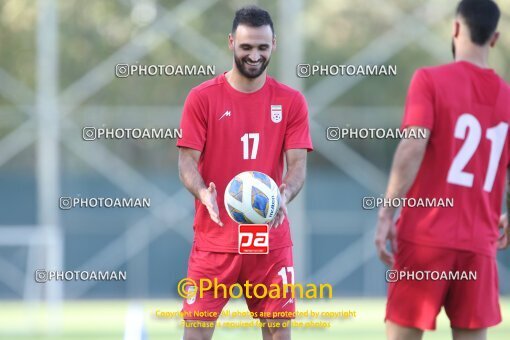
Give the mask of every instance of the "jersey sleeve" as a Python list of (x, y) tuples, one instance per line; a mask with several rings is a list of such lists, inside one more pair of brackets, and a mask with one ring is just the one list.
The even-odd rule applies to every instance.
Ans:
[(426, 128), (432, 131), (434, 123), (434, 89), (428, 76), (424, 70), (422, 69), (416, 71), (411, 81), (407, 95), (403, 120), (401, 128), (404, 129), (410, 126), (417, 126)]
[(306, 149), (311, 152), (313, 149), (309, 128), (308, 111), (306, 100), (302, 94), (298, 92), (295, 96), (289, 110), (289, 118), (285, 134), (284, 149), (286, 151), (290, 149)]
[(177, 147), (185, 147), (194, 149), (199, 151), (203, 151), (206, 139), (207, 125), (206, 111), (197, 91), (193, 89), (189, 93), (184, 105), (180, 126), (182, 133), (182, 138), (179, 138), (177, 142)]

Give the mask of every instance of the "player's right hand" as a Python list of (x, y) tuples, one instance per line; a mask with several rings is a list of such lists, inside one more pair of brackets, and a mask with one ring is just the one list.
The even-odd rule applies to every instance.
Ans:
[[(394, 254), (397, 250), (396, 229), (393, 219), (391, 215), (386, 216), (386, 215), (380, 213), (378, 218), (376, 230), (375, 241), (376, 250), (378, 255), (382, 262), (391, 267), (393, 266), (394, 262)], [(386, 243), (389, 239), (390, 243), (392, 252), (388, 251), (386, 247)]]
[(211, 219), (220, 226), (224, 226), (219, 217), (219, 211), (217, 201), (217, 193), (215, 185), (212, 181), (208, 188), (200, 191), (200, 198), (201, 202), (205, 205), (208, 210)]
[(507, 214), (503, 214), (500, 218), (499, 224), (499, 228), (504, 230), (503, 231), (502, 235), (498, 238), (498, 249), (506, 249), (510, 244), (510, 231), (509, 226), (508, 215)]

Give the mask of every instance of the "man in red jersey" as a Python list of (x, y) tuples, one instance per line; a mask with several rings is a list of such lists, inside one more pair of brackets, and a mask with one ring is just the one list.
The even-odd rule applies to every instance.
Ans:
[[(485, 339), (488, 327), (498, 324), (501, 320), (498, 293), (498, 281), (496, 259), (497, 248), (507, 248), (509, 239), (508, 222), (506, 214), (500, 218), (502, 199), (505, 189), (506, 172), (510, 159), (508, 131), (510, 120), (510, 87), (487, 65), (489, 52), (498, 39), (497, 26), (500, 15), (497, 5), (492, 0), (464, 0), (459, 3), (454, 21), (452, 46), (455, 62), (437, 67), (421, 68), (414, 74), (407, 97), (402, 129), (425, 129), (427, 137), (423, 139), (403, 139), (398, 147), (394, 158), (386, 195), (387, 199), (399, 198), (416, 199), (420, 198), (453, 199), (453, 207), (403, 207), (395, 227), (393, 220), (395, 207), (380, 207), (375, 241), (379, 257), (386, 264), (393, 267), (389, 285), (386, 318), (388, 339), (421, 339), (424, 330), (434, 330), (437, 316), (443, 306), (450, 320), (453, 339)], [(392, 253), (385, 248), (388, 239), (391, 243)], [(426, 272), (436, 274), (423, 279)], [(498, 224), (504, 231), (500, 237)]]
[[(238, 283), (263, 284), (269, 288), (271, 284), (292, 283), (294, 272), (289, 224), (286, 214), (286, 205), (297, 195), (304, 183), (306, 172), (306, 154), (313, 149), (309, 132), (307, 104), (302, 94), (268, 76), (266, 70), (276, 44), (272, 21), (268, 12), (257, 7), (251, 6), (236, 11), (228, 46), (233, 52), (234, 63), (231, 70), (192, 89), (185, 102), (181, 123), (182, 137), (177, 144), (179, 148), (179, 171), (181, 180), (185, 186), (195, 197), (194, 241), (188, 264), (188, 277), (196, 281), (206, 278), (228, 286)], [(238, 225), (229, 218), (223, 203), (224, 190), (229, 182), (237, 173), (254, 169), (267, 174), (279, 184), (282, 199), (280, 211), (271, 226), (269, 237), (270, 254), (250, 255), (238, 255)], [(217, 317), (229, 299), (216, 296), (209, 290), (201, 299), (198, 295), (183, 302), (185, 325), (184, 339), (211, 339)], [(295, 308), (293, 298), (268, 298), (262, 299), (246, 298), (247, 305), (255, 317), (261, 316), (263, 339), (290, 339), (290, 327), (267, 327), (269, 318), (272, 325), (280, 324), (291, 318)], [(283, 180), (284, 158), (287, 164), (287, 171)]]

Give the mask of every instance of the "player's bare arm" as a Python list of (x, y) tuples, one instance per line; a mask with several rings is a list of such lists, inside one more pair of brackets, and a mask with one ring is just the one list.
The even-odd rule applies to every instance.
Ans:
[(510, 170), (506, 177), (509, 178), (507, 186), (506, 202), (507, 212), (500, 217), (499, 228), (502, 229), (502, 233), (498, 240), (498, 249), (506, 249), (510, 244), (510, 232), (508, 218), (508, 214), (510, 211)]
[(287, 204), (295, 198), (303, 186), (306, 176), (306, 166), (307, 150), (303, 149), (291, 149), (285, 152), (287, 167), (287, 171), (280, 187), (281, 199), (281, 205), (278, 214), (271, 224), (272, 227), (276, 227), (283, 223), (284, 219), (287, 214)]
[[(390, 175), (385, 197), (390, 199), (403, 197), (408, 191), (415, 179), (424, 156), (426, 148), (430, 136), (430, 132), (427, 128), (426, 138), (410, 138), (404, 139), (400, 142), (395, 154)], [(386, 241), (390, 239), (392, 251), (396, 251), (396, 235), (395, 226), (393, 220), (396, 208), (392, 207), (381, 207), (378, 213), (378, 218), (376, 230), (375, 242), (379, 258), (386, 264), (390, 266), (394, 263), (393, 255), (386, 248)], [(413, 130), (422, 129), (424, 128), (412, 126), (407, 128)]]
[(210, 216), (213, 221), (221, 226), (224, 226), (219, 217), (219, 211), (217, 203), (217, 194), (215, 185), (212, 181), (207, 187), (205, 184), (198, 170), (198, 163), (201, 153), (200, 151), (189, 148), (181, 148), (179, 150), (179, 158), (178, 162), (179, 174), (180, 179), (186, 188), (207, 207)]

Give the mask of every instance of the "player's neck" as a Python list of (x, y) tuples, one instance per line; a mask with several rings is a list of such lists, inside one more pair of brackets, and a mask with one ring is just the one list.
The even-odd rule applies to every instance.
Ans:
[(481, 68), (489, 68), (488, 61), (488, 49), (474, 46), (461, 51), (457, 51), (456, 61), (464, 61), (478, 66)]
[(236, 90), (241, 92), (248, 93), (256, 92), (264, 86), (266, 79), (266, 72), (262, 73), (259, 77), (251, 79), (244, 76), (236, 69), (234, 68), (225, 74), (226, 79), (230, 85), (232, 87)]

